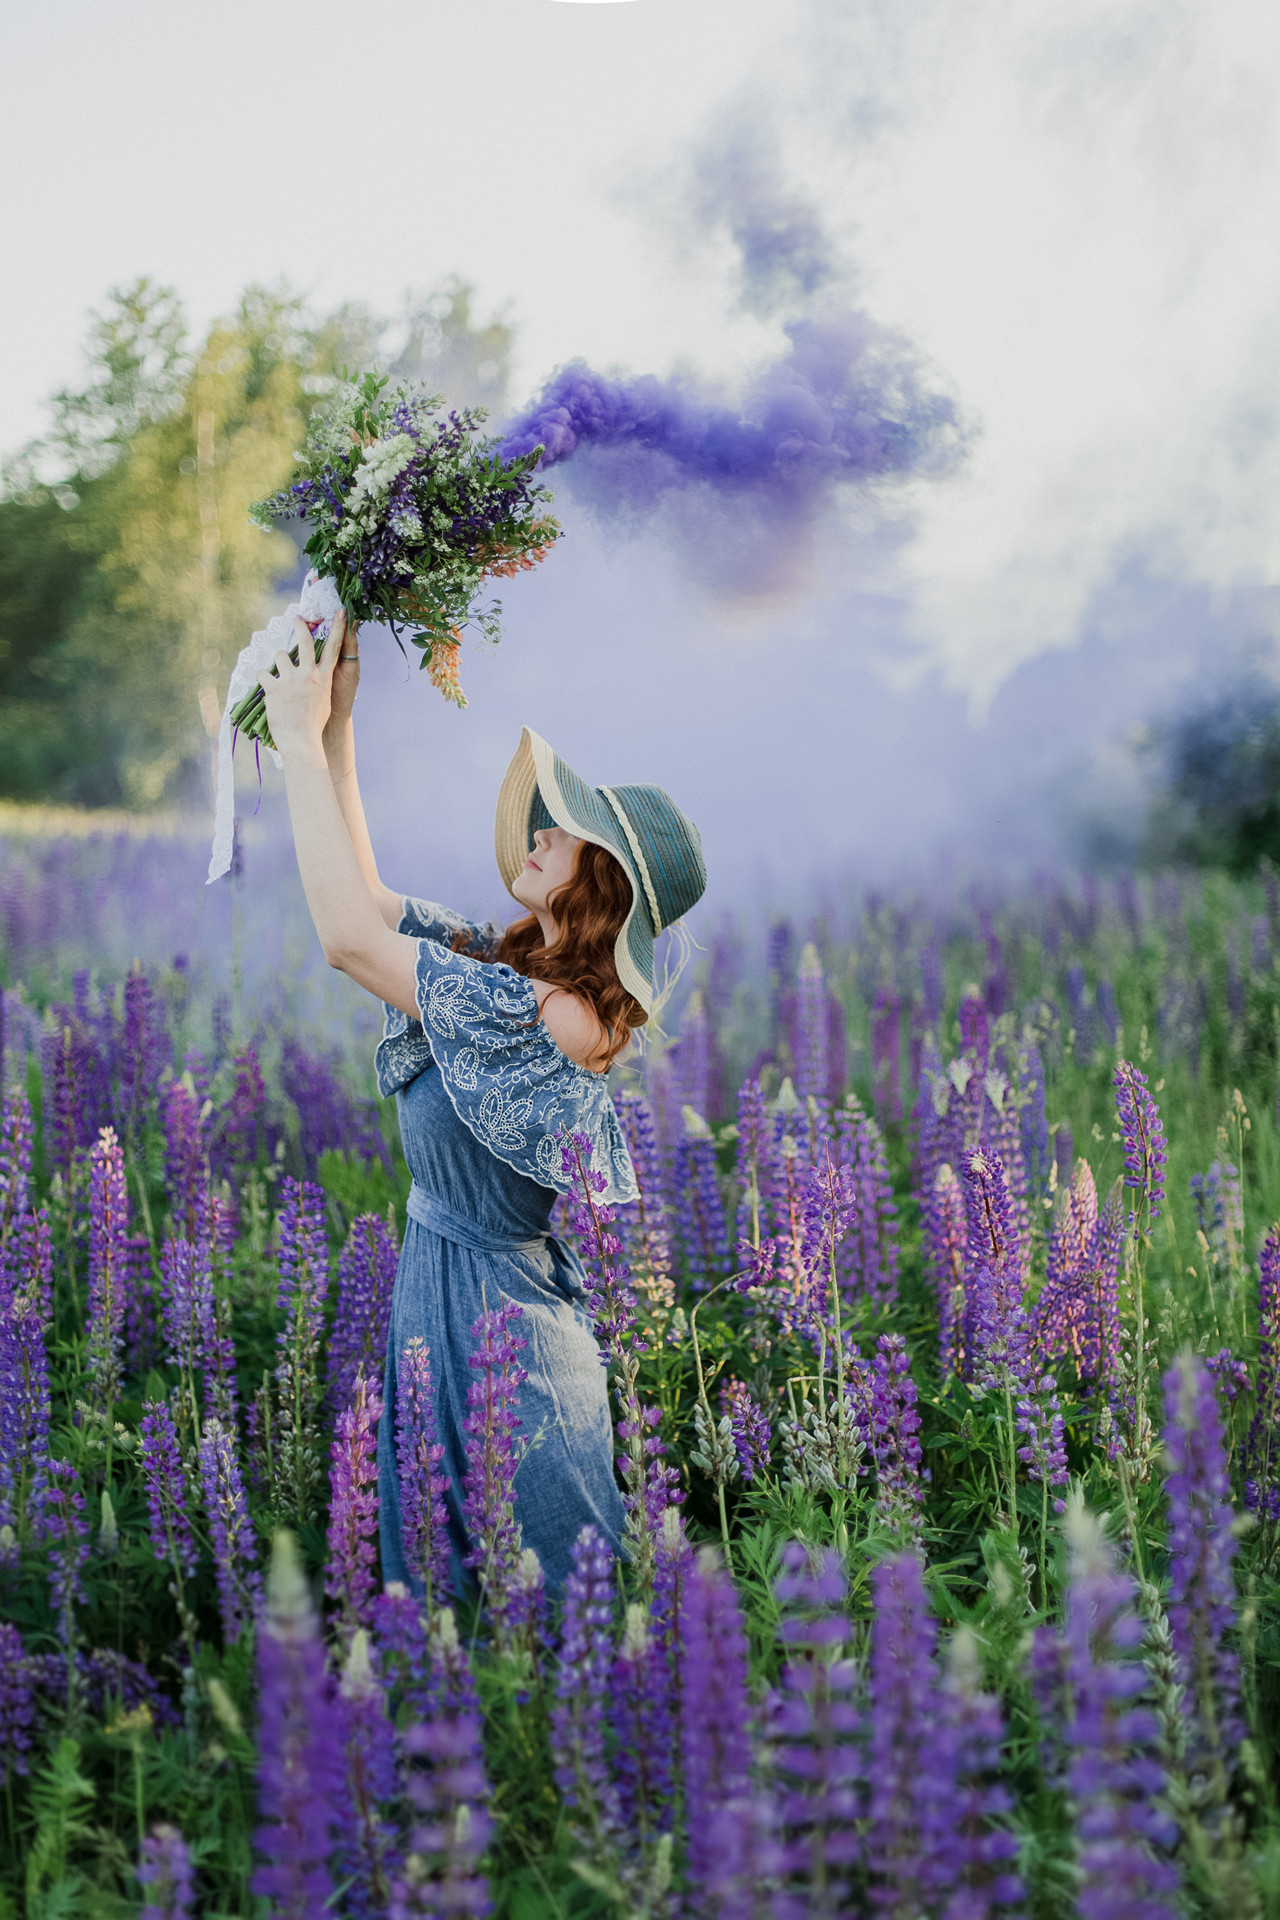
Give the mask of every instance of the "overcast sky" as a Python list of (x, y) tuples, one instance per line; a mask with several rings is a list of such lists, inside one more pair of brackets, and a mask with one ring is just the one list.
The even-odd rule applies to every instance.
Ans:
[[(517, 398), (571, 356), (634, 372), (692, 368), (728, 388), (779, 345), (778, 323), (741, 310), (728, 247), (689, 224), (699, 160), (745, 125), (776, 146), (779, 180), (816, 209), (839, 255), (847, 295), (915, 344), (966, 413), (973, 448), (950, 480), (917, 483), (894, 504), (892, 529), (861, 500), (822, 530), (804, 579), (780, 600), (751, 610), (699, 599), (658, 549), (621, 548), (567, 511), (582, 556), (572, 569), (557, 558), (510, 603), (527, 636), (557, 628), (567, 652), (540, 656), (551, 678), (570, 668), (587, 593), (603, 672), (622, 693), (634, 660), (597, 628), (655, 630), (704, 659), (708, 690), (729, 660), (762, 677), (733, 698), (766, 733), (773, 708), (764, 666), (789, 660), (796, 714), (779, 750), (803, 754), (824, 727), (832, 662), (900, 704), (880, 741), (991, 726), (992, 701), (1025, 684), (1017, 669), (1054, 650), (1097, 661), (1126, 691), (1094, 730), (1135, 720), (1135, 661), (1154, 685), (1167, 651), (1181, 673), (1271, 628), (1280, 554), (1280, 246), (1280, 13), (1271, 0), (791, 0), (627, 0), (405, 0), (185, 6), (8, 0), (4, 23), (2, 449), (39, 428), (42, 396), (74, 375), (86, 314), (111, 284), (145, 271), (178, 287), (198, 323), (229, 305), (245, 282), (285, 276), (323, 306), (354, 296), (381, 307), (451, 271), (475, 280), (483, 307), (509, 302), (518, 330)], [(843, 754), (797, 775), (856, 815), (863, 793)], [(514, 721), (515, 680), (493, 711), (494, 740)], [(658, 718), (639, 737), (663, 758)], [(954, 813), (957, 795), (940, 792), (934, 815)], [(724, 800), (725, 834), (741, 802)]]

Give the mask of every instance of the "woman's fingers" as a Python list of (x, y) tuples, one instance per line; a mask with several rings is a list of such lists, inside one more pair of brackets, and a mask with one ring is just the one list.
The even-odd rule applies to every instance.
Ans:
[(331, 622), (329, 634), (324, 645), (319, 664), (320, 670), (326, 679), (331, 677), (338, 658), (343, 649), (343, 643), (346, 636), (346, 621), (345, 610), (340, 609)]

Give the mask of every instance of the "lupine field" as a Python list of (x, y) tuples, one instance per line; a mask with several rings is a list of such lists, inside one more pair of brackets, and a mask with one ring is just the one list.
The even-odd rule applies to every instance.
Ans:
[(1280, 1704), (1280, 888), (1207, 878), (1042, 879), (1017, 895), (878, 901), (791, 922), (707, 925), (668, 1038), (618, 1072), (616, 1097), (644, 1194), (632, 1208), (601, 1207), (582, 1140), (561, 1143), (576, 1191), (559, 1209), (588, 1269), (629, 1517), (624, 1563), (587, 1529), (564, 1597), (553, 1602), (520, 1536), (520, 1312), (498, 1301), (474, 1330), (466, 1585), (452, 1591), (427, 1350), (393, 1356), (404, 1388), (397, 1449), (422, 1600), (379, 1581), (375, 1455), (389, 1300), (408, 1184), (391, 1111), (368, 1098), (370, 1058), (232, 996), (223, 960), (77, 971), (96, 920), (82, 854), (55, 841), (0, 855), (4, 1101), (0, 1153), (0, 1915), (475, 1916), (1034, 1916), (1112, 1920), (1280, 1913), (1276, 1737)]

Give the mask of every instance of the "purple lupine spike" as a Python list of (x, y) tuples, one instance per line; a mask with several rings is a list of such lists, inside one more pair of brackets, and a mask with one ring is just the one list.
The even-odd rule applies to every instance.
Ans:
[(969, 1358), (965, 1346), (968, 1228), (964, 1189), (951, 1165), (943, 1163), (938, 1169), (924, 1212), (924, 1240), (926, 1258), (936, 1291), (939, 1316), (939, 1355), (943, 1374), (966, 1371)]
[(51, 1406), (49, 1366), (44, 1324), (38, 1314), (25, 1305), (14, 1304), (0, 1314), (0, 1527), (17, 1529), (23, 1509), (37, 1497), (45, 1482), (49, 1457)]
[(972, 1269), (986, 1267), (999, 1274), (1019, 1266), (1019, 1247), (1004, 1167), (998, 1156), (981, 1148), (965, 1153), (963, 1162), (969, 1232), (968, 1251)]
[(901, 1080), (901, 1001), (893, 986), (882, 985), (876, 992), (870, 1016), (873, 1085), (875, 1113), (885, 1122), (900, 1122), (903, 1116)]
[(260, 1158), (264, 1144), (264, 1118), (266, 1107), (266, 1090), (256, 1050), (251, 1045), (235, 1056), (233, 1091), (212, 1121), (211, 1159), (214, 1176), (238, 1183)]
[[(281, 1181), (281, 1206), (278, 1218), (278, 1240), (279, 1308), (290, 1313), (301, 1312), (308, 1322), (312, 1337), (318, 1340), (322, 1331), (325, 1298), (328, 1290), (328, 1253), (323, 1188), (309, 1181), (299, 1183), (287, 1175)], [(281, 1345), (289, 1342), (287, 1329), (281, 1331)]]
[(1082, 1509), (1068, 1506), (1068, 1534), (1072, 1549), (1065, 1632), (1065, 1678), (1072, 1711), (1063, 1733), (1070, 1758), (1066, 1779), (1074, 1807), (1079, 1888), (1076, 1898), (1082, 1920), (1113, 1920), (1119, 1912), (1138, 1920), (1173, 1920), (1174, 1905), (1161, 1896), (1174, 1894), (1179, 1882), (1175, 1869), (1152, 1852), (1169, 1844), (1177, 1831), (1159, 1805), (1165, 1775), (1153, 1756), (1157, 1730), (1154, 1714), (1133, 1704), (1145, 1686), (1145, 1670), (1133, 1656), (1141, 1645), (1144, 1629), (1132, 1606), (1133, 1580), (1116, 1573), (1097, 1522)]
[(971, 989), (962, 996), (958, 1009), (961, 1051), (973, 1059), (975, 1076), (979, 1086), (984, 1079), (989, 1066), (990, 1026), (986, 1007), (979, 993)]
[(142, 968), (134, 966), (124, 982), (124, 1019), (117, 1091), (117, 1112), (130, 1135), (140, 1126), (153, 1101), (164, 1069), (172, 1062), (173, 1047), (167, 1028), (164, 1010)]
[(520, 1554), (520, 1529), (515, 1517), (515, 1474), (528, 1441), (516, 1438), (521, 1422), (518, 1410), (519, 1390), (528, 1376), (515, 1357), (528, 1343), (512, 1330), (523, 1312), (518, 1303), (504, 1298), (500, 1307), (481, 1315), (470, 1330), (478, 1344), (468, 1362), (478, 1376), (467, 1389), (468, 1412), (463, 1422), (467, 1464), (464, 1479), (463, 1517), (471, 1548), (463, 1563), (477, 1573), (481, 1590), (500, 1636), (503, 1632), (508, 1591)]
[(841, 1247), (858, 1220), (860, 1199), (853, 1170), (828, 1158), (808, 1173), (803, 1186), (801, 1262), (807, 1281), (806, 1320), (820, 1319), (831, 1323), (834, 1319), (833, 1278), (839, 1280)]
[(88, 1599), (81, 1574), (91, 1555), (84, 1496), (80, 1489), (78, 1472), (71, 1462), (56, 1460), (49, 1462), (35, 1500), (35, 1537), (48, 1547), (51, 1600), (63, 1646), (70, 1649), (75, 1636), (74, 1603)]
[(689, 1106), (683, 1110), (683, 1135), (676, 1147), (674, 1177), (677, 1200), (677, 1233), (685, 1268), (695, 1290), (702, 1291), (717, 1283), (725, 1273), (727, 1230), (716, 1165), (715, 1146), (705, 1119)]
[(1022, 1146), (1020, 1115), (1003, 1074), (988, 1074), (983, 1126), (983, 1140), (1003, 1167), (1009, 1195), (1010, 1218), (1017, 1244), (1019, 1262), (1025, 1276), (1029, 1271), (1031, 1252), (1030, 1193)]
[(20, 1632), (12, 1623), (0, 1620), (0, 1785), (10, 1786), (15, 1776), (27, 1774), (28, 1756), (32, 1749), (36, 1716), (34, 1679)]
[(383, 1408), (376, 1388), (358, 1374), (352, 1400), (339, 1416), (331, 1451), (331, 1504), (327, 1538), (329, 1555), (326, 1571), (326, 1591), (339, 1607), (346, 1635), (369, 1625), (376, 1585), (374, 1572), (378, 1507), (376, 1452), (377, 1427)]
[(148, 1895), (138, 1920), (190, 1920), (195, 1896), (194, 1871), (189, 1850), (180, 1830), (172, 1825), (159, 1824), (144, 1838), (137, 1878)]
[(428, 1711), (429, 1683), (429, 1662), (426, 1618), (421, 1604), (402, 1582), (389, 1582), (373, 1604), (373, 1636), (378, 1655), (378, 1667), (388, 1698), (390, 1711), (398, 1701), (404, 1703), (412, 1722), (422, 1719)]
[(1017, 1457), (1027, 1466), (1029, 1477), (1044, 1487), (1056, 1513), (1065, 1511), (1065, 1495), (1069, 1477), (1064, 1422), (1054, 1376), (1039, 1375), (1028, 1360), (1025, 1382), (1016, 1399), (1015, 1412), (1017, 1430), (1024, 1443), (1017, 1451)]
[(1163, 1126), (1157, 1106), (1148, 1089), (1146, 1076), (1132, 1062), (1122, 1061), (1117, 1064), (1113, 1078), (1118, 1116), (1123, 1137), (1126, 1169), (1124, 1185), (1137, 1195), (1135, 1214), (1149, 1226), (1160, 1214), (1159, 1203), (1164, 1195), (1167, 1152)]
[(192, 1241), (197, 1238), (202, 1195), (209, 1178), (207, 1146), (201, 1121), (201, 1105), (192, 1089), (181, 1080), (172, 1080), (165, 1089), (162, 1106), (165, 1141), (165, 1184), (175, 1231), (180, 1236)]
[(642, 1606), (633, 1602), (627, 1606), (625, 1625), (612, 1666), (609, 1683), (609, 1718), (620, 1841), (643, 1854), (655, 1835), (671, 1832), (673, 1817), (674, 1753), (675, 1731), (669, 1670), (664, 1648)]
[(336, 1053), (326, 1059), (310, 1054), (295, 1036), (287, 1036), (281, 1045), (280, 1086), (297, 1111), (299, 1120), (299, 1146), (308, 1179), (315, 1175), (323, 1152), (338, 1148), (358, 1153), (367, 1161), (377, 1159), (389, 1166), (386, 1144), (378, 1125), (373, 1101), (355, 1098), (342, 1083), (340, 1056)]
[(90, 1158), (88, 1305), (86, 1328), (86, 1363), (92, 1375), (96, 1402), (108, 1412), (120, 1392), (126, 1284), (126, 1251), (129, 1223), (123, 1152), (113, 1129), (103, 1128)]
[(805, 945), (800, 958), (797, 977), (797, 1007), (794, 1052), (796, 1090), (802, 1101), (812, 1096), (820, 1102), (826, 1099), (830, 1074), (828, 1043), (827, 989), (822, 964), (815, 945), (811, 942)]
[(771, 1717), (773, 1760), (777, 1782), (783, 1887), (777, 1898), (777, 1920), (800, 1920), (849, 1911), (852, 1876), (863, 1855), (858, 1823), (862, 1807), (860, 1750), (861, 1717), (855, 1701), (856, 1667), (847, 1650), (851, 1629), (843, 1607), (847, 1593), (842, 1565), (836, 1552), (825, 1549), (815, 1563), (801, 1542), (784, 1545), (781, 1574), (774, 1589), (783, 1611), (779, 1629), (787, 1657)]
[(214, 1417), (205, 1422), (199, 1445), (200, 1475), (213, 1552), (224, 1643), (228, 1648), (238, 1640), (260, 1604), (261, 1582), (256, 1564), (256, 1544), (237, 1457), (234, 1433)]
[(953, 1635), (933, 1745), (933, 1756), (922, 1824), (927, 1864), (925, 1879), (941, 1909), (953, 1920), (988, 1920), (1000, 1909), (1023, 1900), (1023, 1884), (1010, 1865), (1019, 1850), (1016, 1836), (997, 1823), (1012, 1811), (1012, 1796), (994, 1778), (999, 1766), (1003, 1730), (998, 1700), (982, 1692), (977, 1642), (971, 1629), (961, 1626)]
[(152, 1550), (158, 1560), (172, 1563), (179, 1582), (194, 1575), (198, 1557), (189, 1519), (189, 1496), (176, 1428), (167, 1401), (147, 1401), (139, 1427), (141, 1440), (140, 1463), (147, 1491)]
[[(24, 1089), (5, 1095), (0, 1113), (0, 1248), (6, 1247), (15, 1221), (29, 1212), (34, 1126), (30, 1102)], [(5, 1271), (0, 1263), (0, 1275)]]
[(207, 1333), (214, 1315), (214, 1294), (206, 1244), (169, 1238), (161, 1249), (162, 1327), (166, 1359), (193, 1377), (202, 1365)]
[(556, 1688), (556, 1703), (551, 1713), (552, 1747), (556, 1782), (576, 1825), (594, 1837), (610, 1837), (619, 1831), (620, 1810), (606, 1762), (606, 1711), (612, 1651), (613, 1553), (594, 1525), (584, 1525), (573, 1545), (571, 1571), (566, 1578)]
[(739, 1233), (754, 1245), (774, 1230), (774, 1204), (781, 1178), (780, 1158), (773, 1126), (759, 1079), (749, 1078), (739, 1091), (737, 1110), (736, 1180), (742, 1196), (738, 1216)]
[(1280, 1496), (1277, 1492), (1277, 1470), (1280, 1466), (1280, 1225), (1270, 1228), (1259, 1255), (1258, 1348), (1255, 1382), (1255, 1414), (1246, 1440), (1246, 1503), (1251, 1510), (1270, 1520), (1280, 1509)]
[(391, 1307), (391, 1295), (398, 1263), (398, 1247), (387, 1222), (375, 1213), (363, 1213), (353, 1220), (337, 1265), (337, 1305), (328, 1352), (328, 1394), (330, 1406), (336, 1410), (349, 1402), (357, 1375), (362, 1369), (368, 1378), (380, 1376), (384, 1362)]
[(567, 1200), (571, 1227), (581, 1251), (588, 1278), (587, 1304), (597, 1337), (610, 1361), (620, 1359), (625, 1351), (634, 1346), (643, 1351), (644, 1343), (634, 1332), (638, 1312), (628, 1269), (619, 1258), (623, 1250), (621, 1239), (612, 1231), (616, 1212), (598, 1198), (607, 1184), (605, 1176), (591, 1166), (593, 1147), (585, 1135), (573, 1131), (560, 1138), (561, 1168), (564, 1178), (574, 1183)]
[(406, 1729), (403, 1744), (408, 1761), (422, 1760), (423, 1768), (410, 1767), (405, 1778), (405, 1793), (422, 1819), (409, 1832), (409, 1852), (402, 1872), (393, 1883), (387, 1920), (411, 1920), (412, 1916), (436, 1916), (438, 1920), (473, 1920), (489, 1911), (487, 1880), (479, 1868), (493, 1827), (488, 1808), (490, 1793), (483, 1758), (483, 1724), (466, 1650), (459, 1641), (452, 1611), (442, 1607), (432, 1621), (430, 1702), (426, 1718)]
[(670, 1050), (670, 1058), (675, 1078), (675, 1093), (679, 1107), (692, 1106), (698, 1113), (706, 1113), (709, 1104), (711, 1052), (709, 1025), (702, 991), (695, 989), (690, 995), (682, 1016), (680, 1034)]
[(1244, 1733), (1238, 1657), (1229, 1643), (1236, 1616), (1232, 1564), (1237, 1548), (1223, 1444), (1221, 1416), (1210, 1372), (1190, 1354), (1183, 1354), (1164, 1377), (1166, 1423), (1164, 1436), (1172, 1467), (1165, 1481), (1169, 1507), (1170, 1594), (1168, 1613), (1194, 1752), (1228, 1767)]
[(836, 1116), (839, 1161), (853, 1172), (856, 1207), (849, 1233), (844, 1240), (839, 1264), (841, 1281), (847, 1299), (866, 1298), (877, 1308), (890, 1307), (897, 1299), (898, 1270), (897, 1215), (882, 1133), (853, 1095)]
[(751, 1483), (758, 1468), (770, 1465), (770, 1425), (766, 1411), (755, 1398), (745, 1382), (731, 1378), (722, 1382), (720, 1393), (721, 1411), (730, 1417), (732, 1438), (743, 1482)]
[(867, 1841), (871, 1905), (892, 1914), (923, 1911), (930, 1870), (927, 1810), (935, 1764), (936, 1683), (933, 1663), (936, 1629), (926, 1607), (921, 1561), (913, 1551), (884, 1558), (872, 1571), (873, 1615), (870, 1663), (870, 1728), (867, 1767), (869, 1781)]
[(846, 1095), (848, 1079), (848, 1017), (844, 1000), (836, 993), (828, 990), (826, 1000), (827, 1046), (827, 1087), (818, 1097), (832, 1107), (837, 1107)]
[(273, 1912), (292, 1920), (311, 1920), (326, 1909), (335, 1892), (327, 1865), (341, 1823), (343, 1782), (342, 1719), (325, 1666), (325, 1654), (296, 1545), (288, 1532), (277, 1533), (268, 1576), (266, 1609), (257, 1634), (259, 1697), (259, 1826), (254, 1843), (263, 1860), (252, 1875), (251, 1892), (274, 1902)]
[(1030, 1190), (1036, 1199), (1042, 1198), (1048, 1191), (1051, 1152), (1047, 1121), (1045, 1072), (1039, 1048), (1031, 1043), (1021, 1058), (1019, 1080), (1022, 1099), (1020, 1109), (1021, 1149)]
[(651, 1106), (642, 1096), (623, 1090), (616, 1096), (615, 1105), (636, 1176), (638, 1199), (616, 1209), (616, 1222), (623, 1245), (623, 1254), (636, 1288), (651, 1309), (666, 1310), (674, 1305), (675, 1294), (672, 1276), (672, 1257), (661, 1161)]
[(395, 1439), (401, 1502), (401, 1536), (406, 1562), (414, 1578), (423, 1586), (427, 1607), (449, 1584), (451, 1554), (446, 1499), (450, 1484), (448, 1473), (441, 1471), (445, 1451), (437, 1436), (429, 1349), (419, 1337), (410, 1342), (400, 1357), (395, 1415)]
[(1058, 1190), (1048, 1248), (1045, 1281), (1036, 1307), (1033, 1335), (1037, 1351), (1050, 1361), (1069, 1357), (1083, 1375), (1085, 1350), (1089, 1335), (1090, 1289), (1086, 1278), (1095, 1259), (1098, 1229), (1098, 1205), (1096, 1187), (1089, 1163), (1082, 1159), (1075, 1164), (1070, 1185)]
[(128, 1236), (125, 1248), (125, 1276), (124, 1354), (126, 1374), (142, 1377), (159, 1361), (161, 1354), (159, 1318), (160, 1314), (155, 1283), (151, 1242), (145, 1234)]
[(757, 1909), (760, 1885), (775, 1871), (778, 1859), (771, 1808), (753, 1781), (746, 1634), (733, 1586), (713, 1550), (703, 1549), (686, 1579), (681, 1627), (681, 1709), (685, 1810), (688, 1835), (686, 1879), (698, 1908), (730, 1920), (743, 1920)]
[(870, 1447), (876, 1464), (878, 1510), (891, 1527), (910, 1536), (918, 1535), (922, 1524), (920, 1509), (923, 1499), (921, 1468), (920, 1417), (916, 1410), (917, 1393), (904, 1338), (894, 1333), (880, 1336), (872, 1363)]
[(395, 1734), (387, 1715), (385, 1695), (370, 1647), (368, 1632), (362, 1628), (353, 1633), (339, 1688), (345, 1762), (345, 1801), (335, 1862), (336, 1874), (345, 1887), (344, 1908), (358, 1920), (379, 1920), (386, 1913), (391, 1881), (401, 1865), (395, 1827), (382, 1811), (394, 1803), (398, 1787), (395, 1754)]

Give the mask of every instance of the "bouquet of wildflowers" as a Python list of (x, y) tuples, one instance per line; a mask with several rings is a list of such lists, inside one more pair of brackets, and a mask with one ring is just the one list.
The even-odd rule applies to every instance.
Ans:
[[(305, 448), (295, 455), (300, 477), (249, 511), (264, 529), (281, 519), (304, 518), (313, 529), (304, 549), (353, 622), (381, 621), (422, 649), (421, 665), (444, 696), (459, 706), (467, 704), (458, 678), (458, 650), (463, 628), (472, 623), (487, 639), (498, 639), (500, 606), (477, 604), (483, 581), (529, 569), (546, 555), (560, 531), (543, 506), (551, 495), (532, 478), (543, 448), (504, 459), (498, 441), (480, 434), (487, 413), (480, 407), (441, 414), (441, 398), (407, 386), (385, 394), (386, 378), (368, 372), (358, 384), (345, 376), (331, 405), (312, 419)], [(230, 713), (233, 728), (270, 746), (262, 688), (254, 687)], [(310, 621), (319, 654), (329, 629), (324, 621)]]

